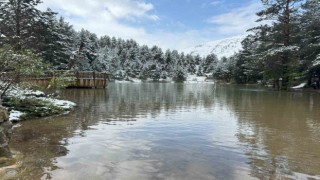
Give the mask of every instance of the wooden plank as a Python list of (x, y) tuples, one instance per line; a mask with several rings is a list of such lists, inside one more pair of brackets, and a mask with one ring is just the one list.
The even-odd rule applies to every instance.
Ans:
[[(70, 84), (70, 86), (75, 87), (79, 87), (104, 88), (108, 85), (107, 84), (109, 78), (109, 74), (104, 72), (84, 71), (66, 71), (58, 70), (60, 71), (47, 72), (43, 75), (41, 77), (33, 76), (27, 76), (23, 75), (21, 76), (23, 81), (33, 81), (40, 84), (41, 85), (48, 85), (53, 77), (54, 77), (58, 76), (62, 74), (67, 77), (74, 77), (75, 79), (74, 83)], [(11, 73), (7, 73), (1, 73), (1, 75), (0, 79), (5, 80), (5, 79), (10, 78)]]

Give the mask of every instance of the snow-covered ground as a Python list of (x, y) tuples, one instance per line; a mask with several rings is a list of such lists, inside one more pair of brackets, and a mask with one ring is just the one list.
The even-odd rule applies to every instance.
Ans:
[(290, 88), (295, 89), (299, 89), (303, 88), (308, 84), (305, 82), (303, 83), (302, 83), (296, 86)]
[(195, 55), (199, 54), (202, 58), (210, 54), (214, 53), (220, 59), (223, 57), (229, 57), (242, 50), (242, 46), (241, 43), (247, 35), (240, 35), (242, 36), (237, 36), (220, 40), (214, 41), (209, 42), (198, 45), (194, 47), (189, 48), (184, 51), (187, 53), (192, 53), (190, 54)]
[[(145, 80), (143, 80), (136, 78), (129, 78), (129, 80), (115, 80), (116, 83), (135, 83), (150, 82), (154, 82), (154, 80), (149, 78)], [(166, 79), (159, 79), (158, 82), (173, 82), (172, 78), (168, 78)]]
[(52, 98), (51, 98), (42, 97), (38, 99), (42, 99), (42, 100), (51, 102), (52, 104), (61, 108), (65, 110), (69, 110), (76, 106), (77, 105), (73, 102), (65, 100), (54, 99)]
[(9, 117), (9, 121), (20, 121), (21, 117), (25, 114), (19, 111), (13, 110), (8, 113), (10, 113)]
[[(211, 80), (212, 81), (208, 80), (207, 81), (207, 77), (203, 76), (190, 75), (189, 73), (185, 82), (186, 83), (215, 83)], [(150, 82), (154, 82), (154, 80), (150, 79), (145, 80), (143, 81), (139, 79), (131, 78), (128, 79), (130, 80), (115, 80), (116, 83), (135, 83)], [(156, 82), (170, 83), (174, 83), (174, 82), (172, 78), (168, 78), (166, 79), (160, 79)]]
[[(61, 100), (49, 97), (47, 97), (45, 93), (41, 91), (39, 91), (25, 90), (18, 87), (12, 87), (8, 92), (7, 94), (9, 97), (13, 97), (21, 99), (30, 98), (30, 97), (44, 101), (51, 103), (54, 106), (61, 108), (66, 111), (67, 111), (75, 107), (77, 105), (73, 102), (65, 100)], [(10, 121), (19, 121), (24, 114), (24, 113), (19, 111), (13, 110), (12, 110), (8, 113), (10, 113), (9, 118)]]
[(18, 87), (11, 87), (9, 91), (8, 90), (7, 95), (13, 97), (17, 97), (23, 99), (29, 96), (33, 96), (38, 97), (45, 96), (45, 93), (41, 91), (34, 91), (26, 89), (22, 89)]
[(186, 83), (202, 83), (206, 82), (206, 80), (207, 78), (203, 76), (189, 75), (188, 76), (185, 82)]

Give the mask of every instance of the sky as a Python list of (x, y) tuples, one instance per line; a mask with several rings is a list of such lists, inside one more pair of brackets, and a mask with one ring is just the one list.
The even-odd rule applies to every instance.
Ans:
[(257, 25), (255, 22), (256, 18), (255, 13), (263, 8), (260, 0), (43, 0), (43, 3), (38, 7), (44, 11), (48, 7), (62, 16), (73, 25), (76, 30), (80, 30), (83, 28), (95, 33), (99, 36), (105, 35), (119, 37), (125, 39), (134, 39), (141, 45), (145, 44), (150, 46), (156, 45), (164, 49), (176, 49), (181, 51), (205, 42), (222, 39), (229, 37), (246, 34), (246, 30)]

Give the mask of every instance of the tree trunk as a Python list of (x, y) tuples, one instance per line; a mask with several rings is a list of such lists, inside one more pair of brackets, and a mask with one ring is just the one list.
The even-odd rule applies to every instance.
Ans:
[(16, 45), (16, 49), (20, 51), (22, 49), (21, 38), (21, 0), (17, 0), (16, 3), (17, 3), (16, 6), (15, 14), (16, 18), (15, 20), (16, 32), (16, 37), (14, 38), (18, 38), (15, 41)]
[[(290, 42), (290, 7), (289, 7), (291, 0), (286, 0), (285, 8), (283, 18), (284, 16), (283, 25), (283, 44), (285, 47), (289, 46)], [(287, 89), (289, 84), (289, 64), (290, 60), (288, 56), (289, 55), (285, 53), (281, 55), (282, 61), (282, 66), (283, 70), (282, 75), (283, 80), (282, 82), (283, 86), (281, 86), (285, 89)]]

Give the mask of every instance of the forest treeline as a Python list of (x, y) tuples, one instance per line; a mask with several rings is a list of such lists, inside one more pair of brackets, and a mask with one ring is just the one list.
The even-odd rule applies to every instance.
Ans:
[(275, 88), (281, 88), (285, 89), (297, 83), (306, 81), (310, 85), (316, 81), (319, 86), (320, 64), (320, 0), (261, 0), (264, 6), (263, 10), (257, 13), (258, 17), (258, 22), (262, 22), (260, 26), (248, 30), (250, 33), (242, 43), (243, 50), (231, 58), (234, 62), (233, 76), (236, 82), (241, 83), (255, 82), (259, 80), (266, 82), (271, 80)]
[(217, 79), (230, 82), (243, 83), (271, 82), (275, 88), (286, 88), (300, 82), (307, 81), (312, 84), (313, 79), (320, 75), (320, 0), (262, 0), (265, 9), (257, 13), (260, 25), (249, 30), (249, 34), (242, 43), (244, 49), (232, 57), (219, 59), (214, 53), (204, 57), (187, 54), (173, 50), (163, 50), (157, 46), (139, 45), (136, 41), (107, 36), (99, 37), (95, 34), (84, 29), (77, 31), (66, 21), (56, 13), (49, 9), (42, 11), (36, 8), (40, 0), (8, 0), (0, 2), (0, 47), (9, 47), (17, 52), (27, 49), (40, 56), (46, 64), (49, 64), (52, 69), (70, 69), (104, 71), (110, 72), (114, 78), (123, 79), (129, 77), (143, 79), (165, 79), (169, 77), (175, 80), (184, 80), (188, 74), (194, 74), (200, 76), (211, 75)]
[(36, 6), (41, 2), (37, 0), (9, 0), (1, 2), (0, 7), (0, 46), (10, 46), (16, 51), (28, 49), (41, 56), (45, 63), (50, 65), (52, 69), (66, 69), (73, 68), (83, 71), (91, 70), (100, 71), (106, 71), (112, 74), (114, 78), (123, 79), (128, 77), (144, 79), (165, 79), (170, 77), (176, 80), (184, 80), (188, 74), (195, 74), (202, 75), (206, 73), (210, 74), (218, 62), (218, 58), (214, 55), (210, 55), (205, 58), (198, 56), (194, 56), (173, 50), (169, 50), (163, 51), (160, 47), (156, 46), (139, 45), (134, 39), (126, 40), (119, 38), (107, 36), (98, 37), (96, 34), (84, 29), (77, 31), (73, 28), (71, 24), (65, 21), (63, 17), (58, 17), (58, 14), (49, 9), (45, 11), (40, 11)]

